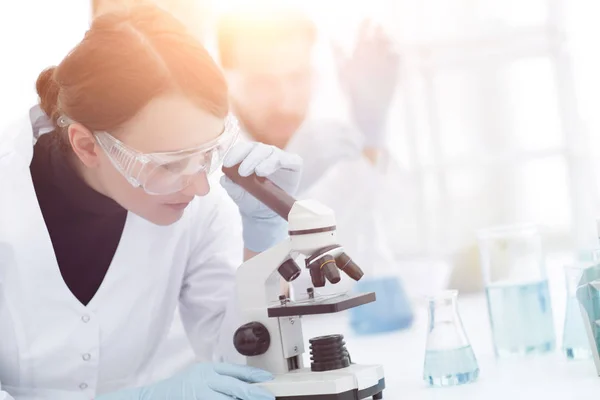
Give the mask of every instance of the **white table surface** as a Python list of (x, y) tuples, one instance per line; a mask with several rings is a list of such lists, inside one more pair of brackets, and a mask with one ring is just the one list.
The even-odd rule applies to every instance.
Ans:
[(550, 354), (497, 360), (494, 355), (491, 332), (484, 293), (459, 295), (458, 302), (459, 311), (467, 334), (479, 363), (480, 375), (476, 382), (459, 386), (440, 388), (429, 388), (422, 379), (424, 355), (427, 332), (427, 310), (425, 301), (415, 302), (415, 322), (410, 330), (370, 336), (355, 336), (350, 331), (346, 313), (324, 316), (311, 316), (303, 319), (304, 335), (306, 339), (324, 334), (340, 333), (344, 334), (353, 362), (366, 364), (375, 363), (384, 365), (387, 389), (384, 393), (384, 399), (402, 400), (441, 399), (445, 400), (464, 399), (542, 399), (547, 400), (562, 399), (575, 400), (600, 398), (600, 381), (592, 360), (568, 360), (561, 349), (563, 324), (566, 302), (566, 294), (563, 267), (571, 261), (569, 255), (548, 256), (547, 266), (557, 342), (556, 350)]
[(422, 379), (427, 323), (426, 309), (423, 304), (416, 306), (417, 317), (412, 328), (406, 331), (369, 336), (356, 336), (349, 333), (346, 315), (308, 317), (303, 320), (305, 339), (325, 334), (343, 333), (353, 362), (365, 364), (375, 363), (384, 365), (386, 381), (385, 399), (448, 399), (596, 399), (600, 397), (600, 379), (597, 375), (592, 360), (568, 361), (559, 348), (556, 352), (547, 355), (496, 361), (493, 351), (484, 297), (479, 295), (460, 297), (459, 306), (462, 319), (480, 366), (480, 377), (475, 383), (445, 388), (429, 388)]
[[(439, 399), (444, 400), (464, 399), (511, 400), (530, 399), (559, 400), (600, 399), (600, 380), (591, 359), (579, 361), (567, 360), (561, 350), (562, 334), (565, 306), (565, 296), (563, 270), (566, 259), (558, 257), (548, 261), (548, 270), (557, 340), (556, 352), (545, 355), (499, 360), (495, 359), (484, 295), (480, 293), (467, 295), (459, 294), (459, 312), (479, 363), (480, 375), (476, 382), (460, 386), (441, 388), (428, 388), (422, 378), (427, 325), (427, 314), (426, 305), (423, 301), (414, 303), (416, 317), (412, 328), (405, 331), (368, 336), (355, 336), (350, 332), (347, 313), (303, 317), (304, 340), (327, 334), (340, 333), (344, 335), (353, 362), (364, 364), (383, 364), (387, 387), (384, 393), (384, 400), (403, 400)], [(181, 351), (180, 343), (185, 336), (180, 326), (164, 351), (174, 365), (192, 356)], [(305, 353), (305, 366), (309, 365), (309, 355)], [(166, 357), (161, 362), (164, 367)]]

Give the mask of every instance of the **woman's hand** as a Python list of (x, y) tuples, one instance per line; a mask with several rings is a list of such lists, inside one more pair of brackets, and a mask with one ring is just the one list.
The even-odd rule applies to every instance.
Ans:
[[(231, 167), (241, 162), (238, 171), (241, 176), (246, 177), (254, 173), (258, 176), (267, 178), (289, 194), (294, 195), (297, 190), (300, 181), (302, 166), (302, 160), (299, 156), (285, 152), (275, 147), (260, 143), (242, 142), (234, 146), (224, 160), (224, 167)], [(248, 250), (258, 253), (266, 250), (284, 239), (287, 235), (287, 222), (240, 186), (224, 175), (221, 179), (221, 183), (230, 196), (239, 207), (243, 223), (243, 234), (245, 246)]]
[(275, 400), (275, 397), (264, 389), (252, 384), (268, 381), (273, 378), (271, 374), (265, 371), (243, 365), (200, 363), (173, 377), (150, 386), (122, 391), (97, 397), (96, 400), (165, 400), (170, 399), (193, 400), (229, 400), (233, 399), (248, 400)]

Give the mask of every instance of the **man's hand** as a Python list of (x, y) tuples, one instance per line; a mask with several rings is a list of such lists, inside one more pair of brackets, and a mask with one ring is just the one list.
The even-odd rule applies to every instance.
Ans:
[(385, 145), (386, 137), (385, 127), (389, 110), (398, 81), (400, 57), (393, 47), (393, 43), (380, 26), (375, 26), (369, 21), (364, 21), (360, 28), (357, 43), (350, 57), (346, 56), (338, 47), (334, 46), (334, 53), (342, 88), (349, 98), (352, 115), (358, 127), (364, 135), (366, 148), (380, 149)]

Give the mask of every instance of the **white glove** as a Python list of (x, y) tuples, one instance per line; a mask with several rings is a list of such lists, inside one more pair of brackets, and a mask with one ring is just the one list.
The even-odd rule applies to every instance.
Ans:
[(363, 133), (367, 147), (381, 148), (385, 146), (386, 140), (386, 134), (385, 127), (389, 111), (398, 82), (400, 62), (399, 55), (395, 50), (391, 39), (380, 26), (375, 26), (367, 20), (361, 25), (357, 43), (350, 57), (345, 56), (339, 47), (334, 46), (333, 50), (338, 68), (338, 73), (343, 88), (350, 100), (351, 112), (358, 127)]
[[(298, 188), (300, 182), (303, 160), (297, 155), (285, 152), (275, 147), (260, 143), (240, 142), (234, 146), (224, 159), (223, 167), (231, 167), (241, 162), (238, 173), (245, 178), (253, 173), (260, 177), (265, 177), (289, 194), (294, 195)], [(261, 202), (227, 177), (223, 176), (221, 180), (221, 184), (240, 209), (243, 225), (243, 235), (245, 247), (254, 252), (262, 252), (283, 240), (287, 235), (287, 222)]]
[(231, 400), (235, 399), (250, 400), (275, 400), (274, 396), (264, 389), (251, 383), (258, 383), (272, 380), (273, 376), (269, 373), (249, 366), (226, 364), (201, 363), (193, 366), (173, 377), (146, 387), (127, 389), (110, 394), (101, 395), (95, 400), (155, 400), (178, 399), (201, 400)]

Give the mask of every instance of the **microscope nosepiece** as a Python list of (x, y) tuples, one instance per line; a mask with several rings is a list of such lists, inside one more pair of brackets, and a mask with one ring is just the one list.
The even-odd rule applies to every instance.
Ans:
[(324, 287), (326, 282), (325, 280), (325, 276), (322, 270), (320, 269), (318, 265), (312, 264), (309, 267), (311, 279), (314, 287)]
[(345, 253), (342, 253), (336, 257), (335, 261), (338, 268), (343, 271), (351, 278), (356, 281), (360, 280), (364, 274), (364, 273), (356, 263), (354, 263), (352, 259)]
[(287, 260), (282, 263), (278, 269), (279, 274), (288, 282), (295, 280), (301, 273), (301, 269), (297, 264), (292, 258), (288, 258)]
[(338, 283), (341, 279), (340, 275), (333, 256), (327, 254), (311, 261), (308, 265), (313, 283), (314, 287), (323, 287), (325, 284), (325, 277), (330, 283), (334, 284)]
[(324, 275), (330, 283), (334, 284), (338, 283), (341, 279), (339, 271), (336, 265), (334, 257), (330, 255), (326, 255), (318, 261), (319, 267), (323, 272)]

